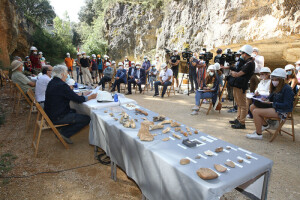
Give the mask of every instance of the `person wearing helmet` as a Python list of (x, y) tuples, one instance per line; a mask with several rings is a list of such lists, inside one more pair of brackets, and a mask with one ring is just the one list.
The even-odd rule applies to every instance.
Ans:
[(73, 79), (73, 71), (74, 59), (70, 57), (70, 53), (66, 53), (66, 57), (64, 61), (68, 69), (68, 73)]
[(149, 72), (149, 80), (151, 87), (151, 91), (153, 91), (153, 87), (155, 80), (156, 82), (157, 73), (158, 75), (158, 70), (156, 68), (155, 63), (157, 62), (154, 62), (151, 66), (151, 68)]
[(95, 54), (92, 54), (91, 66), (92, 74), (93, 84), (97, 84), (98, 82), (98, 65), (97, 61), (96, 56)]
[(125, 71), (124, 66), (122, 62), (119, 62), (118, 64), (119, 68), (118, 69), (115, 77), (115, 81), (111, 90), (112, 93), (113, 91), (114, 93), (116, 86), (119, 94), (120, 92), (120, 84), (122, 83), (126, 84), (127, 82), (126, 73), (126, 69)]
[(199, 110), (200, 100), (202, 99), (211, 98), (214, 106), (217, 100), (220, 82), (219, 76), (218, 76), (214, 65), (210, 65), (208, 68), (208, 73), (205, 79), (205, 85), (202, 89), (201, 91), (196, 90), (195, 101), (195, 106), (193, 107), (191, 115), (197, 115)]
[(144, 56), (144, 60), (142, 66), (142, 67), (145, 71), (147, 77), (148, 83), (149, 81), (149, 73), (151, 66), (150, 60), (149, 60), (147, 56)]
[(280, 68), (276, 68), (271, 74), (271, 78), (270, 95), (266, 98), (262, 98), (262, 101), (268, 106), (264, 106), (264, 108), (259, 108), (253, 104), (250, 109), (253, 114), (254, 121), (256, 130), (253, 134), (247, 134), (246, 137), (250, 139), (263, 139), (262, 132), (263, 131), (270, 128), (269, 124), (264, 120), (266, 117), (271, 118), (279, 118), (283, 120), (287, 117), (287, 113), (292, 112), (293, 108), (294, 93), (293, 93), (292, 89), (289, 85), (285, 83), (286, 75), (285, 69)]
[(82, 75), (81, 68), (80, 59), (82, 58), (81, 53), (78, 52), (77, 54), (77, 58), (75, 60), (76, 68), (77, 82), (78, 84), (79, 80), (79, 78), (80, 76), (81, 84), (83, 83), (82, 79)]
[[(179, 71), (180, 57), (179, 53), (177, 48), (174, 48), (173, 51), (173, 55), (171, 56), (170, 57), (169, 63), (171, 64), (171, 69), (173, 73), (173, 79), (175, 79), (176, 81), (176, 86), (177, 88), (179, 84), (178, 83), (178, 75)], [(171, 80), (173, 81), (175, 80)]]
[(102, 88), (102, 91), (106, 90), (105, 89), (105, 84), (106, 82), (110, 82), (111, 81), (114, 74), (114, 69), (112, 68), (110, 63), (108, 62), (107, 61), (106, 66), (107, 66), (103, 72), (104, 75), (103, 78), (102, 77), (99, 83), (98, 82), (99, 87), (101, 84)]
[(259, 49), (255, 47), (254, 46), (253, 51), (252, 55), (251, 55), (254, 60), (255, 64), (255, 71), (253, 76), (251, 77), (250, 82), (250, 92), (254, 92), (257, 87), (257, 86), (259, 82), (259, 80), (257, 76), (259, 76), (260, 71), (264, 66), (264, 57), (260, 55), (259, 54)]
[(30, 49), (30, 60), (32, 65), (33, 71), (34, 73), (38, 73), (39, 72), (41, 68), (41, 64), (38, 53), (37, 51), (38, 51), (36, 47), (32, 46)]
[(248, 112), (246, 96), (246, 91), (248, 88), (248, 83), (255, 70), (255, 64), (251, 56), (253, 52), (253, 50), (252, 46), (248, 45), (244, 45), (240, 50), (241, 50), (241, 59), (245, 60), (245, 64), (241, 67), (240, 71), (231, 71), (231, 76), (234, 78), (231, 86), (234, 87), (233, 90), (235, 100), (237, 104), (238, 110), (236, 119), (228, 122), (233, 125), (230, 126), (235, 129), (244, 129), (246, 128), (245, 123), (245, 119), (247, 115)]
[(97, 60), (98, 70), (99, 79), (100, 81), (102, 77), (103, 79), (103, 59), (102, 61), (101, 56), (99, 53), (97, 56)]
[(146, 83), (146, 77), (145, 70), (142, 68), (141, 67), (140, 63), (137, 63), (136, 66), (136, 70), (134, 72), (134, 77), (128, 80), (128, 93), (127, 91), (126, 95), (132, 94), (131, 89), (131, 84), (138, 85), (140, 93), (142, 93), (142, 90), (141, 85)]
[(293, 65), (289, 64), (285, 66), (285, 70), (287, 75), (287, 82), (291, 87), (292, 88), (294, 93), (297, 94), (298, 90), (297, 86), (298, 84), (298, 80), (296, 76), (295, 69), (295, 67)]
[(170, 68), (169, 70), (166, 63), (164, 63), (161, 65), (162, 69), (159, 76), (159, 81), (156, 81), (154, 85), (155, 87), (155, 94), (152, 96), (154, 97), (159, 95), (158, 86), (158, 85), (162, 85), (163, 86), (163, 90), (161, 96), (161, 98), (163, 98), (168, 86), (170, 86), (172, 83), (173, 72)]
[(106, 64), (108, 61), (111, 65), (111, 61), (109, 60), (109, 56), (105, 55), (104, 54), (103, 66), (103, 70), (105, 70), (106, 66), (107, 68)]
[(84, 84), (88, 85), (92, 85), (93, 82), (90, 71), (91, 71), (90, 61), (86, 55), (86, 53), (84, 52), (82, 52), (82, 56), (83, 56), (80, 60), (81, 70), (84, 82)]

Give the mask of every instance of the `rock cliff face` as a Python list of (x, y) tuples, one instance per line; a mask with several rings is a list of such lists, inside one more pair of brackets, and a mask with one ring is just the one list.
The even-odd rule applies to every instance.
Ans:
[(5, 68), (6, 67), (10, 66), (10, 57), (17, 56), (21, 56), (24, 60), (24, 57), (28, 55), (28, 50), (30, 47), (29, 40), (30, 42), (30, 36), (34, 30), (34, 24), (31, 23), (23, 18), (21, 14), (16, 11), (16, 5), (12, 1), (8, 0), (1, 0), (0, 3), (0, 37), (1, 35), (0, 44), (0, 60)]
[(172, 48), (176, 47), (182, 50), (188, 43), (192, 51), (199, 51), (203, 46), (215, 53), (216, 48), (231, 48), (237, 51), (243, 44), (247, 43), (260, 48), (261, 54), (265, 56), (266, 64), (272, 68), (284, 65), (289, 62), (293, 62), (300, 58), (300, 1), (286, 0), (253, 0), (249, 1), (233, 0), (220, 0), (216, 1), (206, 0), (184, 0), (180, 1), (170, 0), (166, 0), (164, 7), (158, 8), (151, 11), (143, 8), (138, 4), (133, 5), (121, 3), (116, 3), (107, 15), (106, 20), (107, 37), (109, 42), (110, 54), (114, 55), (118, 58), (128, 55), (134, 57), (143, 54), (152, 55), (156, 53), (164, 55), (163, 48)]

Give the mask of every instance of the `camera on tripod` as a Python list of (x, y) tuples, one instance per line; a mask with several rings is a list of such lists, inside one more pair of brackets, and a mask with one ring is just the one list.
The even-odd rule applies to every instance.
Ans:
[(231, 49), (227, 49), (227, 50), (226, 54), (222, 54), (222, 56), (225, 60), (230, 65), (234, 64), (236, 62), (235, 59), (237, 52), (232, 52)]
[(209, 52), (206, 51), (206, 48), (201, 49), (204, 51), (204, 52), (200, 54), (199, 59), (202, 60), (204, 60), (207, 64), (213, 57), (213, 53)]
[(188, 49), (190, 48), (184, 48), (186, 49), (182, 52), (182, 56), (184, 60), (189, 60), (192, 56), (193, 58), (193, 52)]

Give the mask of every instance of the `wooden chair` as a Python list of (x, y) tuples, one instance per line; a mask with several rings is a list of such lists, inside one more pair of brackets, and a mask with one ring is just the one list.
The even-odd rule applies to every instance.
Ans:
[[(276, 120), (279, 122), (279, 125), (277, 129), (273, 133), (268, 129), (265, 130), (272, 135), (271, 139), (268, 141), (271, 142), (276, 138), (279, 133), (280, 135), (282, 131), (288, 135), (292, 136), (294, 142), (295, 140), (295, 136), (294, 123), (294, 119), (293, 112), (298, 102), (299, 98), (298, 94), (297, 96), (296, 94), (295, 97), (293, 105), (293, 111), (287, 114), (287, 118), (281, 121), (281, 119), (279, 118), (265, 118), (267, 121), (267, 119)], [(292, 132), (287, 132), (287, 131), (282, 129), (283, 125), (285, 124), (287, 120), (291, 120)]]
[[(35, 151), (35, 157), (37, 156), (38, 146), (39, 148), (40, 139), (42, 131), (48, 129), (52, 129), (55, 135), (60, 141), (64, 146), (67, 149), (69, 149), (69, 147), (67, 143), (64, 140), (57, 129), (59, 127), (67, 126), (69, 124), (58, 125), (54, 125), (45, 112), (41, 106), (36, 100), (32, 91), (33, 90), (28, 90), (27, 94), (32, 101), (36, 107), (38, 111), (37, 119), (36, 119), (33, 137), (32, 142), (32, 146), (34, 147)], [(37, 128), (39, 128), (38, 133), (38, 135), (36, 134), (37, 132)], [(37, 139), (36, 140), (36, 135), (37, 135)]]
[[(146, 74), (145, 84), (142, 84), (142, 93), (144, 94), (147, 89), (147, 93), (148, 93), (149, 85), (148, 81), (148, 77)], [(139, 88), (137, 84), (135, 86), (135, 92), (136, 94), (138, 90), (139, 92)]]
[[(34, 99), (34, 101), (31, 100), (29, 114), (27, 120), (26, 128), (26, 132), (28, 132), (29, 128), (31, 123), (30, 122), (32, 113), (38, 112), (37, 111), (35, 106), (35, 102), (33, 102), (37, 100)], [(29, 97), (28, 93), (31, 93), (34, 97), (34, 94), (32, 90), (30, 89), (28, 89), (27, 94)]]
[(16, 110), (16, 114), (18, 113), (20, 105), (20, 102), (23, 96), (24, 100), (25, 99), (29, 106), (30, 104), (31, 106), (31, 102), (30, 100), (23, 91), (20, 87), (19, 84), (15, 83), (15, 85), (17, 93), (15, 97), (14, 105), (13, 110), (14, 113)]
[[(166, 93), (168, 96), (169, 97), (171, 93), (171, 91), (174, 95), (175, 97), (175, 90), (174, 81), (172, 81), (171, 85), (168, 86), (166, 92)], [(160, 88), (161, 91), (160, 92), (161, 94), (163, 90), (163, 86), (161, 85), (160, 85), (161, 90)]]

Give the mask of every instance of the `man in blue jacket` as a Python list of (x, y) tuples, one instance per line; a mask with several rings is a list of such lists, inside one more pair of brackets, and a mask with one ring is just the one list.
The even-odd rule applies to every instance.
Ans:
[(126, 84), (127, 83), (127, 79), (126, 75), (127, 77), (126, 70), (125, 71), (124, 66), (122, 62), (119, 62), (118, 65), (119, 67), (115, 77), (115, 81), (112, 88), (111, 92), (114, 92), (115, 90), (116, 85), (117, 87), (118, 93), (120, 93), (120, 84), (122, 83)]
[(132, 94), (131, 89), (131, 84), (133, 83), (134, 85), (137, 84), (139, 88), (140, 93), (142, 93), (142, 91), (141, 84), (145, 84), (146, 80), (146, 76), (145, 71), (143, 68), (142, 69), (140, 63), (136, 63), (136, 69), (134, 75), (134, 77), (129, 80), (128, 81), (128, 93), (126, 93), (127, 95)]

